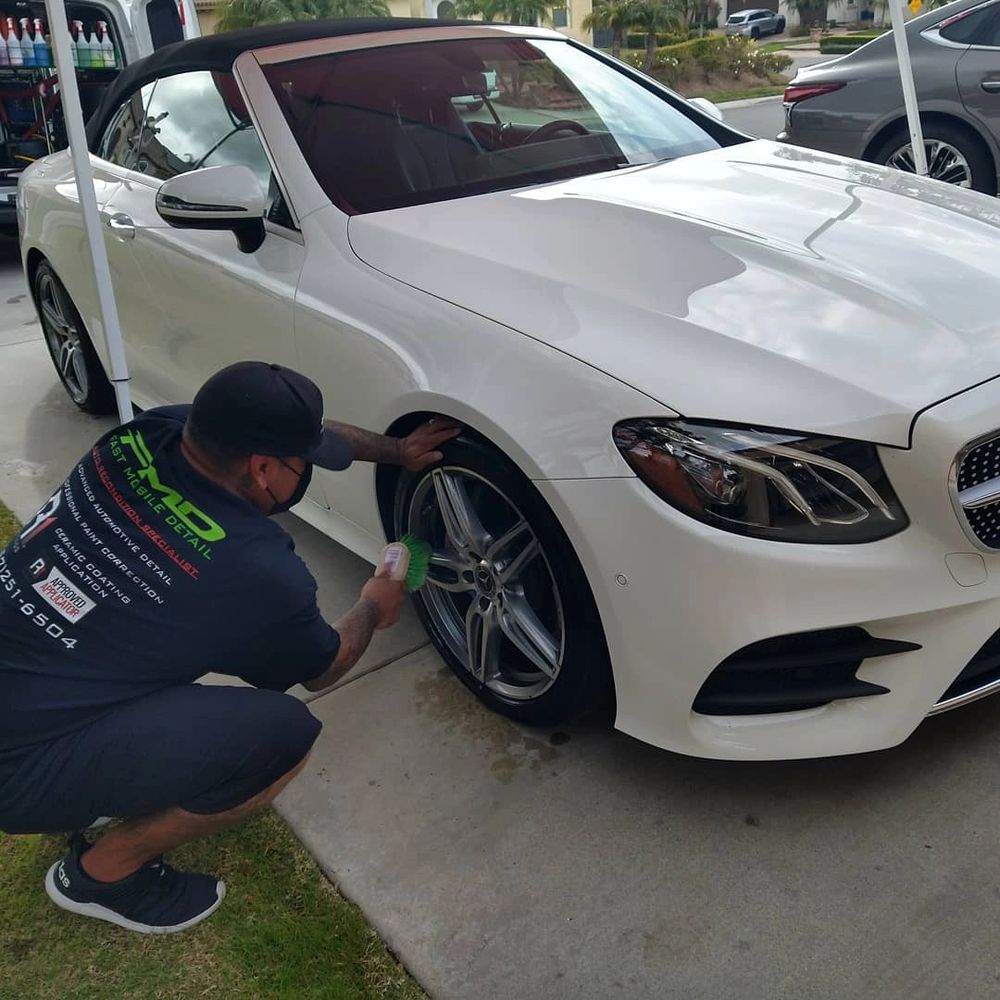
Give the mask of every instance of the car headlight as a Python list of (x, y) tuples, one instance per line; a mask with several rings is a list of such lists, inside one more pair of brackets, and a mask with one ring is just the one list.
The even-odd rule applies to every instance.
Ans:
[(876, 447), (872, 444), (787, 431), (760, 430), (668, 419), (635, 419), (621, 422), (614, 427), (614, 443), (641, 480), (664, 500), (690, 516), (724, 530), (771, 540), (816, 543), (859, 543), (883, 538), (905, 529), (908, 519), (885, 474)]

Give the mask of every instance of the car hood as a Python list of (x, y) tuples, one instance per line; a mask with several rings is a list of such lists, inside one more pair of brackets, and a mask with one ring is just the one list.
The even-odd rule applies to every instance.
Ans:
[(932, 403), (1000, 374), (1000, 205), (993, 199), (848, 159), (758, 140), (665, 163), (535, 187), (354, 217), (349, 226), (351, 245), (361, 260), (395, 278), (528, 335), (611, 375), (686, 416), (835, 434), (905, 447), (915, 415)]

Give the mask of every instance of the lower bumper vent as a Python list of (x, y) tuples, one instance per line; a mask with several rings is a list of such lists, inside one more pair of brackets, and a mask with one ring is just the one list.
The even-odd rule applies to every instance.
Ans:
[(694, 701), (693, 711), (708, 715), (742, 715), (786, 712), (818, 707), (836, 700), (884, 694), (890, 689), (856, 678), (856, 672), (865, 659), (907, 652), (921, 648), (918, 644), (873, 637), (861, 626), (799, 633), (762, 640), (747, 646), (728, 657), (709, 676)]
[(1000, 679), (1000, 631), (997, 631), (983, 646), (970, 661), (939, 700), (938, 705), (959, 698)]

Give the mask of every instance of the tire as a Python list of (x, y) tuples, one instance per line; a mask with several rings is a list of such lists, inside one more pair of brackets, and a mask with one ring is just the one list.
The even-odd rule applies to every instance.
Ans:
[(760, 37), (760, 31), (758, 27), (753, 27), (750, 32), (750, 36), (752, 40), (758, 40)]
[(774, 32), (777, 36), (785, 32), (786, 26), (786, 21), (784, 17), (780, 17), (778, 20), (775, 32)]
[[(417, 613), (436, 647), (455, 674), (486, 706), (519, 722), (532, 725), (554, 725), (570, 721), (611, 698), (611, 673), (602, 625), (583, 569), (558, 521), (536, 489), (506, 457), (476, 437), (463, 436), (446, 446), (444, 461), (419, 473), (402, 472), (396, 485), (393, 520), (393, 538), (408, 531), (431, 543), (433, 554), (428, 582), (413, 596)], [(475, 525), (468, 533), (479, 540), (465, 545), (459, 528), (448, 531), (442, 511), (442, 497), (452, 513), (472, 510), (473, 517), (452, 517), (451, 524)], [(485, 666), (476, 673), (471, 666), (470, 647)]]
[[(925, 144), (931, 151), (928, 164), (931, 175), (939, 179), (991, 195), (997, 194), (997, 181), (996, 168), (987, 150), (964, 129), (945, 122), (932, 122), (923, 129)], [(865, 157), (872, 162), (913, 172), (912, 155), (908, 126), (903, 122), (894, 127)], [(964, 166), (957, 165), (951, 170), (946, 169), (951, 155), (949, 148), (964, 160)], [(957, 179), (960, 171), (965, 175), (964, 179)], [(935, 170), (935, 163), (940, 164), (940, 170)]]
[(82, 320), (67, 291), (50, 265), (43, 261), (38, 267), (34, 277), (32, 289), (47, 348), (61, 382), (73, 402), (84, 412), (101, 415), (115, 413), (115, 398), (113, 389)]

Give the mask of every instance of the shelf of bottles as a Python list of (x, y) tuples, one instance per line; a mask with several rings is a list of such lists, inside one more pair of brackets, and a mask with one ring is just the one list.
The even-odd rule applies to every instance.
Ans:
[[(51, 38), (41, 18), (8, 18), (0, 12), (0, 76), (26, 77), (35, 81), (42, 80), (55, 74)], [(104, 21), (97, 21), (89, 26), (78, 20), (70, 21), (72, 55), (74, 65), (80, 73), (87, 74), (91, 71), (116, 71), (122, 68), (119, 53)]]

